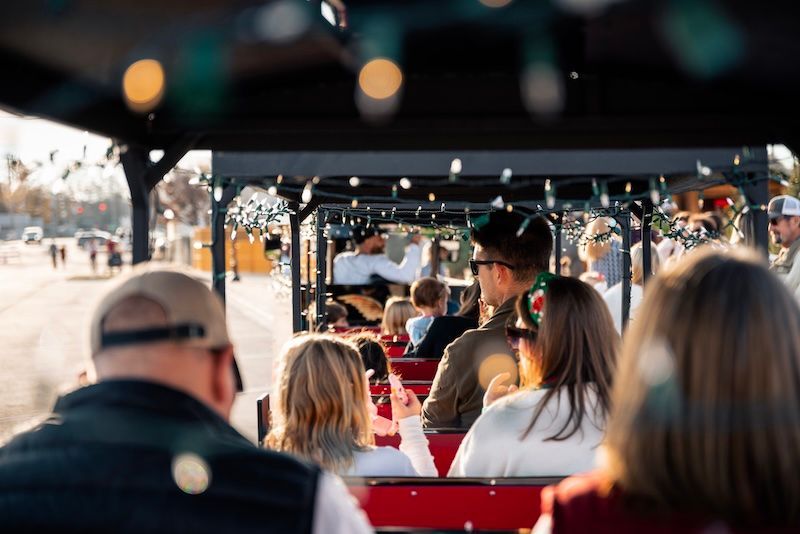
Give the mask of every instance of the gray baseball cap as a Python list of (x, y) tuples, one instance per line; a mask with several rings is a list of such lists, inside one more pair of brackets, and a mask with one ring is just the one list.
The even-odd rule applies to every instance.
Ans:
[(775, 197), (770, 200), (767, 211), (770, 218), (773, 218), (783, 216), (800, 216), (800, 199), (789, 195), (781, 195)]

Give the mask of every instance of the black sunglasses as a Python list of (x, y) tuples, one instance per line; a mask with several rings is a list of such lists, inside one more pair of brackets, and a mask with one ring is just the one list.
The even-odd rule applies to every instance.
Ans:
[(520, 339), (525, 339), (531, 342), (535, 342), (538, 334), (534, 331), (529, 329), (521, 328), (511, 325), (506, 325), (505, 328), (506, 337), (509, 344), (514, 351), (519, 350)]
[(513, 270), (515, 267), (509, 263), (499, 260), (480, 260), (470, 259), (469, 264), (471, 271), (474, 276), (477, 276), (479, 272), (479, 266), (482, 265), (499, 264)]

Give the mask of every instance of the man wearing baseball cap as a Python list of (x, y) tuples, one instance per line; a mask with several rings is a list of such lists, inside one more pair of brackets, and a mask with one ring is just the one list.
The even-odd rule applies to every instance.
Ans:
[(402, 284), (409, 284), (416, 280), (421, 261), (421, 236), (417, 234), (412, 236), (403, 261), (399, 264), (394, 262), (384, 254), (385, 248), (385, 239), (378, 228), (374, 226), (367, 227), (359, 226), (354, 228), (352, 238), (356, 245), (356, 250), (338, 254), (334, 260), (333, 269), (333, 284), (363, 285), (379, 281)]
[(334, 532), (369, 532), (368, 525), (337, 477), (287, 456), (258, 449), (228, 424), (236, 391), (242, 389), (221, 300), (201, 282), (176, 270), (154, 270), (144, 266), (116, 285), (102, 300), (91, 318), (91, 354), (98, 382), (60, 397), (48, 419), (30, 431), (17, 435), (0, 450), (0, 515), (6, 530), (151, 532), (193, 532), (250, 531), (299, 533)]
[(800, 289), (800, 262), (795, 262), (798, 250), (800, 250), (800, 200), (792, 196), (786, 195), (780, 195), (771, 199), (768, 206), (769, 228), (774, 242), (781, 245), (781, 249), (769, 269), (783, 279), (792, 292), (798, 293)]

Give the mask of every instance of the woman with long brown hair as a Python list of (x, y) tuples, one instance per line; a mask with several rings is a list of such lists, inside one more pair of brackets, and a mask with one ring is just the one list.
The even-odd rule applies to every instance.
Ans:
[(291, 339), (284, 348), (278, 364), (273, 427), (266, 440), (270, 448), (296, 455), (341, 475), (366, 476), (436, 476), (437, 472), (422, 429), (420, 402), (412, 391), (406, 391), (409, 398), (408, 405), (403, 405), (393, 392), (391, 396), (393, 414), (398, 421), (401, 438), (400, 450), (389, 447), (375, 447), (372, 425), (368, 407), (368, 386), (363, 363), (357, 350), (349, 341), (323, 334), (307, 334)]
[(506, 328), (511, 343), (519, 352), (521, 387), (517, 393), (515, 386), (502, 386), (501, 381), (509, 379), (508, 372), (499, 375), (490, 383), (484, 401), (484, 412), (464, 439), (450, 469), (449, 476), (483, 476), (487, 477), (567, 475), (592, 468), (596, 448), (601, 442), (610, 400), (610, 382), (619, 341), (609, 312), (599, 293), (579, 280), (542, 273), (528, 292), (520, 296), (517, 302), (517, 323)]
[(613, 393), (613, 409), (609, 420), (604, 467), (590, 476), (574, 477), (544, 493), (542, 526), (551, 521), (554, 532), (583, 532), (588, 528), (616, 532), (711, 532), (752, 531), (767, 527), (800, 529), (800, 310), (796, 301), (753, 252), (740, 250), (724, 253), (708, 250), (695, 252), (655, 278), (644, 299), (641, 314), (626, 336)]

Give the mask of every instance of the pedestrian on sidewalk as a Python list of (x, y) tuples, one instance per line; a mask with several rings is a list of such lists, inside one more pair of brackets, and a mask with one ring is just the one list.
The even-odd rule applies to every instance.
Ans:
[(57, 269), (57, 260), (58, 248), (55, 242), (55, 240), (51, 240), (51, 245), (50, 243), (49, 251), (52, 263), (54, 269)]
[(98, 251), (96, 243), (94, 239), (89, 240), (89, 256), (93, 275), (97, 273), (97, 253)]
[(65, 269), (66, 267), (66, 245), (62, 245), (60, 248), (60, 254), (62, 265)]

